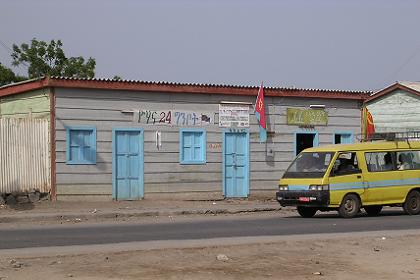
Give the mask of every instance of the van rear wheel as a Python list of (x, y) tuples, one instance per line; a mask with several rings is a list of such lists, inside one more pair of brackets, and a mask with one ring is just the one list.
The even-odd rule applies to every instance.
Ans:
[(360, 209), (361, 205), (360, 201), (357, 195), (353, 194), (347, 194), (343, 199), (340, 206), (338, 210), (339, 215), (344, 218), (351, 218), (355, 217), (358, 213)]
[(297, 210), (301, 217), (306, 218), (310, 218), (314, 216), (318, 210), (317, 208), (311, 207), (298, 206), (297, 209)]
[(407, 196), (405, 201), (403, 205), (403, 208), (406, 213), (410, 215), (418, 215), (420, 212), (420, 193), (417, 191), (412, 190)]
[(383, 207), (379, 205), (374, 205), (372, 206), (365, 206), (364, 209), (366, 212), (368, 216), (378, 216), (380, 213)]

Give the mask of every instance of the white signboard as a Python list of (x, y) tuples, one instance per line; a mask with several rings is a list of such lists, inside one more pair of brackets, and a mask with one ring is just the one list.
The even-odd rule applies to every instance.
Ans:
[(226, 127), (230, 128), (234, 127), (241, 128), (245, 127), (249, 127), (249, 105), (233, 104), (219, 104), (219, 127)]

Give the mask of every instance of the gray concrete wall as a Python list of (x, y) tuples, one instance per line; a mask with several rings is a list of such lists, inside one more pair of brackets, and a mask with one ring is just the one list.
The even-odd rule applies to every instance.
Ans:
[[(222, 131), (217, 122), (220, 101), (233, 101), (255, 103), (256, 97), (200, 94), (155, 93), (101, 90), (66, 89), (59, 88), (56, 91), (56, 150), (57, 192), (59, 197), (65, 195), (112, 195), (112, 129), (139, 127), (144, 128), (144, 181), (145, 197), (158, 193), (182, 193), (196, 195), (212, 193), (222, 197)], [(278, 181), (294, 156), (294, 132), (301, 130), (298, 126), (287, 126), (286, 108), (309, 108), (309, 104), (325, 104), (329, 117), (328, 126), (317, 126), (306, 131), (318, 130), (320, 145), (333, 143), (333, 132), (338, 131), (350, 131), (356, 134), (360, 134), (360, 110), (358, 101), (331, 99), (283, 98), (266, 97), (268, 120), (268, 126), (274, 133), (269, 139), (269, 146), (274, 149), (274, 157), (266, 157), (266, 143), (260, 144), (256, 118), (251, 107), (250, 126), (250, 192), (251, 196), (258, 191), (268, 191), (274, 194)], [(216, 123), (203, 127), (207, 134), (207, 165), (180, 165), (179, 160), (179, 131), (182, 127), (176, 126), (139, 124), (133, 114), (121, 112), (133, 109), (148, 110), (171, 110), (202, 112), (214, 112)], [(95, 126), (97, 130), (97, 165), (66, 165), (66, 135), (65, 126)], [(162, 132), (162, 149), (156, 149), (155, 136), (156, 129)]]

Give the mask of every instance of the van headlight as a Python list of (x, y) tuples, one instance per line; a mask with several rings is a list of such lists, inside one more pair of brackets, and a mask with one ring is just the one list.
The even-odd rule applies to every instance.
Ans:
[(310, 185), (309, 188), (310, 191), (316, 191), (329, 190), (329, 185), (327, 184), (325, 185)]
[(282, 191), (287, 191), (288, 189), (288, 185), (279, 185), (279, 190)]

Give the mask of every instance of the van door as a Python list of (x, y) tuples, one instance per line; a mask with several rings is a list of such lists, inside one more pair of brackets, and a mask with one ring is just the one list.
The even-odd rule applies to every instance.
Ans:
[(339, 206), (344, 196), (348, 193), (356, 193), (360, 196), (362, 205), (367, 197), (366, 187), (365, 185), (362, 171), (359, 166), (359, 162), (357, 156), (355, 152), (340, 152), (334, 161), (334, 165), (330, 173), (329, 181), (330, 191), (330, 204), (333, 206)]

